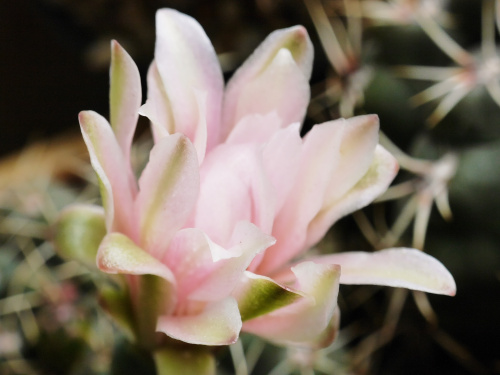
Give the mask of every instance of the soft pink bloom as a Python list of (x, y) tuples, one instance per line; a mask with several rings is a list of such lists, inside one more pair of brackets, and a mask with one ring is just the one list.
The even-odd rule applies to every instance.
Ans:
[[(378, 144), (378, 117), (371, 115), (337, 120), (314, 126), (303, 139), (299, 134), (310, 96), (308, 82), (312, 67), (313, 49), (305, 29), (301, 26), (275, 31), (255, 51), (224, 87), (223, 76), (214, 50), (200, 25), (190, 17), (168, 8), (157, 12), (157, 36), (155, 59), (148, 73), (148, 99), (140, 109), (140, 85), (137, 69), (125, 51), (114, 41), (111, 77), (111, 128), (105, 119), (93, 112), (81, 112), (80, 121), (92, 162), (101, 182), (108, 232), (99, 249), (98, 264), (102, 271), (132, 275), (155, 275), (165, 282), (156, 329), (174, 338), (191, 343), (211, 345), (232, 343), (237, 337), (243, 320), (243, 329), (279, 343), (290, 344), (326, 344), (338, 322), (337, 296), (339, 283), (389, 285), (451, 295), (455, 293), (455, 282), (444, 266), (432, 257), (414, 249), (390, 249), (373, 253), (354, 252), (307, 259), (304, 253), (318, 242), (334, 222), (343, 216), (368, 204), (386, 189), (398, 171), (395, 159)], [(151, 119), (155, 145), (137, 186), (130, 165), (129, 154), (138, 112)], [(144, 289), (138, 276), (130, 276), (129, 283), (136, 312), (141, 317)]]

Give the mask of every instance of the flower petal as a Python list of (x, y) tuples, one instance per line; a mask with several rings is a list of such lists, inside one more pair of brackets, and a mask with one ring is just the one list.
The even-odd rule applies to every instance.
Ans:
[(282, 127), (282, 121), (275, 110), (267, 114), (251, 114), (242, 118), (236, 125), (234, 129), (230, 134), (225, 143), (228, 144), (240, 144), (254, 142), (261, 143), (265, 143)]
[(300, 136), (300, 123), (294, 123), (276, 132), (266, 144), (263, 151), (263, 158), (266, 171), (271, 181), (276, 193), (276, 202), (275, 211), (279, 212), (283, 206), (293, 186), (299, 172), (299, 168), (302, 145), (302, 140)]
[[(158, 143), (161, 139), (183, 129), (176, 129), (170, 102), (162, 82), (156, 63), (153, 62), (148, 71), (148, 98), (145, 104), (140, 108), (139, 113), (144, 116), (148, 117), (151, 122), (151, 127), (155, 143)], [(206, 92), (194, 89), (194, 98), (196, 102), (198, 113), (198, 118), (196, 126), (192, 130), (191, 139), (197, 151), (199, 164), (201, 164), (204, 158), (207, 145), (207, 123), (206, 112), (207, 114)]]
[(272, 232), (277, 241), (276, 245), (267, 250), (261, 263), (256, 273), (267, 275), (283, 265), (298, 254), (303, 249), (306, 240), (307, 228), (310, 222), (317, 214), (321, 210), (332, 175), (339, 161), (342, 136), (346, 125), (343, 119), (314, 126), (304, 139), (297, 174), (297, 178), (287, 196), (282, 208), (276, 216)]
[[(280, 212), (286, 202), (290, 192), (296, 182), (299, 171), (299, 164), (302, 146), (302, 141), (299, 131), (300, 125), (296, 123), (276, 132), (264, 146), (263, 155), (264, 168), (273, 188), (275, 205), (274, 212)], [(254, 272), (257, 269), (264, 258), (266, 258), (266, 253), (263, 253), (256, 256), (247, 270)], [(285, 238), (282, 238), (283, 242), (289, 236), (291, 232), (287, 232)], [(275, 227), (273, 233), (280, 233)], [(273, 247), (281, 247), (278, 244)], [(272, 247), (267, 252), (272, 251)]]
[(338, 284), (340, 273), (340, 267), (335, 265), (317, 264), (310, 262), (303, 262), (291, 269), (297, 279), (297, 289), (306, 296), (295, 303), (274, 311), (266, 315), (246, 321), (243, 326), (244, 331), (253, 333), (278, 344), (291, 345), (319, 345), (318, 340), (322, 339), (331, 321), (337, 306)]
[(147, 75), (147, 83), (148, 91), (146, 103), (140, 107), (139, 112), (142, 115), (148, 118), (151, 122), (153, 135), (155, 143), (167, 135), (175, 133), (175, 124), (170, 102), (164, 87), (156, 62), (154, 60), (150, 66)]
[(270, 278), (252, 273), (247, 271), (245, 272), (233, 294), (237, 300), (241, 316), (243, 321), (256, 318), (293, 303), (303, 296), (303, 295), (285, 286), (280, 285)]
[(375, 150), (374, 160), (365, 175), (343, 196), (337, 200), (332, 201), (322, 209), (309, 225), (307, 232), (306, 248), (314, 245), (323, 237), (328, 230), (338, 219), (359, 209), (367, 205), (384, 192), (385, 192), (397, 173), (398, 169), (398, 165), (396, 159), (387, 151), (382, 146), (378, 145)]
[(231, 242), (232, 246), (227, 250), (212, 242), (206, 234), (195, 228), (189, 228), (179, 231), (173, 239), (163, 261), (174, 273), (178, 281), (178, 293), (182, 301), (187, 300), (212, 301), (222, 299), (229, 296), (256, 253), (264, 250), (275, 242), (272, 237), (263, 233), (253, 224), (246, 222), (241, 222), (236, 225)]
[[(225, 139), (241, 118), (250, 113), (250, 109), (245, 106), (250, 105), (254, 110), (259, 108), (258, 113), (265, 114), (270, 111), (264, 109), (266, 103), (260, 99), (262, 95), (273, 103), (279, 104), (276, 109), (286, 125), (296, 122), (301, 122), (307, 105), (304, 100), (309, 98), (309, 88), (307, 84), (312, 70), (313, 47), (306, 31), (301, 25), (276, 31), (269, 35), (239, 69), (235, 73), (228, 83), (224, 98), (222, 139)], [(262, 81), (254, 87), (251, 94), (243, 94), (263, 72), (267, 72), (273, 63), (272, 71), (278, 74), (274, 77), (267, 76), (271, 79), (265, 87), (266, 89), (256, 95), (255, 90), (266, 83)], [(274, 98), (265, 93), (268, 89), (279, 95)], [(272, 88), (275, 83), (279, 84), (280, 90)], [(285, 77), (291, 79), (289, 83), (284, 82)], [(242, 95), (247, 97), (240, 105)], [(252, 100), (256, 100), (259, 104), (252, 105)], [(280, 91), (291, 89), (287, 92)], [(291, 100), (289, 95), (293, 95)]]
[(110, 93), (110, 122), (122, 151), (128, 163), (129, 162), (131, 146), (138, 118), (138, 112), (141, 102), (141, 97), (142, 91), (141, 86), (140, 75), (136, 65), (128, 53), (114, 40), (111, 43)]
[(254, 223), (265, 233), (270, 233), (274, 215), (274, 191), (265, 170), (262, 155), (262, 147), (257, 144), (245, 144), (241, 145), (221, 145), (208, 154), (202, 166), (200, 194), (198, 199), (194, 221), (194, 226), (210, 234), (210, 239), (226, 248), (236, 224), (240, 221), (248, 221)]
[(69, 206), (61, 212), (57, 221), (54, 226), (55, 230), (55, 234), (54, 243), (59, 255), (65, 258), (80, 261), (92, 269), (95, 269), (95, 261), (99, 245), (106, 234), (105, 217), (102, 207), (81, 204)]
[(198, 314), (194, 315), (177, 316), (167, 315), (160, 317), (158, 321), (157, 330), (163, 332), (172, 338), (193, 344), (202, 345), (227, 345), (236, 342), (242, 325), (237, 303), (234, 298), (228, 297), (223, 300), (207, 304), (203, 310)]
[(365, 175), (373, 161), (375, 149), (378, 143), (379, 121), (378, 116), (374, 115), (365, 115), (346, 119), (340, 147), (340, 158), (332, 175), (331, 180), (326, 192), (325, 202), (327, 205), (338, 200), (341, 197), (349, 190)]
[(191, 17), (171, 9), (159, 9), (156, 14), (156, 39), (155, 57), (156, 63), (171, 110), (175, 125), (175, 131), (186, 135), (195, 143), (195, 128), (200, 116), (197, 101), (195, 97), (195, 91), (203, 92), (206, 96), (207, 113), (206, 113), (208, 141), (208, 149), (212, 148), (219, 141), (219, 129), (223, 88), (223, 76), (214, 49), (204, 31), (197, 21)]
[(339, 283), (346, 284), (368, 284), (407, 288), (426, 292), (453, 296), (456, 292), (456, 285), (452, 276), (442, 263), (431, 256), (419, 250), (407, 248), (392, 248), (371, 253), (363, 252), (349, 252), (327, 255), (311, 259), (315, 262), (320, 262), (326, 264), (336, 264), (340, 265), (342, 272)]
[(233, 257), (219, 260), (215, 259), (210, 273), (198, 286), (191, 294), (189, 298), (193, 300), (213, 300), (225, 297), (231, 293), (241, 278), (243, 273), (257, 253), (259, 253), (275, 243), (274, 238), (261, 232), (255, 225), (247, 222), (239, 222), (236, 226), (230, 242), (231, 246), (227, 251)]
[(140, 244), (159, 260), (177, 230), (183, 226), (191, 212), (196, 200), (199, 188), (199, 181), (198, 162), (195, 150), (189, 139), (180, 134), (174, 134), (160, 140), (153, 148), (150, 155), (150, 159), (139, 180), (140, 191), (136, 201), (136, 209), (139, 219), (140, 232), (138, 236)]
[(208, 134), (207, 133), (208, 129), (207, 128), (207, 97), (206, 93), (201, 91), (195, 90), (195, 96), (196, 102), (198, 106), (198, 114), (199, 112), (198, 121), (195, 130), (194, 140), (193, 144), (197, 152), (198, 160), (199, 164), (201, 165), (204, 159), (207, 147)]
[(91, 162), (101, 184), (101, 195), (106, 215), (106, 226), (109, 231), (120, 231), (126, 233), (130, 231), (132, 216), (132, 204), (136, 190), (135, 183), (130, 166), (126, 162), (111, 128), (108, 122), (100, 115), (92, 111), (85, 111), (79, 113), (79, 119), (83, 137), (89, 151)]
[(118, 274), (143, 275), (148, 274), (158, 276), (175, 285), (175, 279), (170, 269), (155, 258), (139, 247), (128, 237), (120, 233), (109, 233), (103, 240), (99, 248), (97, 256), (97, 266), (101, 271), (112, 274)]
[(244, 88), (240, 90), (238, 99), (234, 104), (236, 108), (234, 116), (234, 125), (247, 115), (252, 114), (266, 114), (274, 110), (282, 120), (283, 124), (286, 125), (297, 122), (302, 122), (310, 99), (310, 90), (307, 78), (303, 75), (296, 63), (289, 49), (281, 48), (273, 59), (269, 64), (261, 73), (246, 84)]

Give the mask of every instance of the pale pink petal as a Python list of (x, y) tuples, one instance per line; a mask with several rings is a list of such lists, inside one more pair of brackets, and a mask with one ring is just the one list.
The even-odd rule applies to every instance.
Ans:
[[(276, 132), (268, 142), (264, 145), (263, 154), (264, 167), (273, 187), (275, 207), (275, 212), (279, 212), (287, 200), (291, 189), (293, 188), (299, 172), (299, 163), (302, 146), (302, 140), (299, 133), (300, 124), (296, 123), (289, 126)], [(252, 262), (248, 269), (255, 272), (261, 262), (267, 255), (263, 253), (257, 255)], [(280, 246), (278, 243), (275, 247)], [(275, 229), (274, 232), (279, 233)], [(290, 232), (285, 235), (290, 235)]]
[(263, 72), (250, 81), (246, 83), (245, 87), (240, 91), (238, 99), (235, 103), (236, 108), (234, 116), (235, 125), (241, 119), (250, 114), (266, 114), (275, 110), (285, 126), (295, 122), (302, 122), (310, 99), (310, 91), (308, 80), (302, 73), (289, 50), (282, 48), (276, 55)]
[(364, 176), (343, 196), (336, 200), (330, 202), (326, 205), (311, 222), (307, 230), (306, 248), (314, 245), (323, 237), (328, 230), (338, 219), (355, 211), (369, 204), (386, 190), (396, 175), (398, 170), (398, 165), (396, 159), (379, 144), (375, 150), (373, 162)]
[(358, 116), (345, 120), (345, 125), (340, 148), (340, 158), (336, 168), (331, 176), (331, 181), (327, 191), (325, 202), (327, 206), (341, 197), (349, 190), (365, 175), (373, 161), (375, 148), (378, 143), (379, 120), (377, 115), (366, 115), (364, 116)]
[[(260, 98), (262, 95), (272, 101), (280, 104), (276, 109), (280, 115), (286, 114), (295, 118), (283, 118), (285, 125), (302, 120), (303, 112), (308, 104), (303, 102), (305, 97), (309, 98), (309, 88), (304, 87), (304, 82), (307, 84), (311, 74), (313, 54), (313, 48), (306, 30), (301, 25), (276, 31), (269, 35), (239, 69), (235, 73), (228, 83), (224, 98), (223, 119), (222, 139), (225, 139), (241, 118), (250, 113), (250, 108), (246, 108), (240, 103), (242, 96), (246, 95), (245, 102), (251, 106), (252, 95), (244, 94), (250, 84), (255, 80), (274, 63), (274, 67), (282, 67), (284, 72), (277, 72), (279, 77), (276, 82), (273, 78), (258, 96), (253, 98), (263, 104)], [(282, 93), (276, 98), (272, 98), (265, 93), (275, 91), (272, 85), (277, 82), (283, 88), (297, 86), (286, 93)], [(285, 75), (292, 79), (289, 86), (280, 81)], [(280, 58), (276, 57), (282, 49), (288, 50), (289, 54), (282, 52)], [(289, 56), (291, 54), (294, 65), (297, 69), (291, 66)], [(302, 78), (290, 75), (298, 72)], [(259, 110), (258, 113), (264, 114), (270, 111)], [(291, 108), (298, 105), (305, 108)]]
[(207, 119), (206, 115), (208, 110), (207, 105), (207, 96), (205, 92), (195, 90), (195, 94), (196, 102), (198, 106), (198, 111), (199, 115), (195, 130), (193, 144), (197, 152), (198, 160), (199, 164), (201, 165), (204, 159), (207, 147), (207, 141), (208, 137), (207, 130)]
[(130, 158), (130, 150), (138, 118), (138, 112), (141, 102), (141, 98), (142, 92), (139, 72), (135, 63), (126, 51), (116, 41), (112, 41), (111, 46), (110, 90), (110, 123), (113, 129), (126, 161), (129, 162)]
[(156, 14), (156, 39), (155, 59), (171, 109), (175, 125), (175, 131), (185, 134), (194, 142), (197, 125), (200, 117), (195, 91), (203, 92), (206, 96), (207, 111), (206, 115), (208, 140), (208, 149), (212, 148), (219, 141), (219, 129), (223, 88), (223, 76), (214, 49), (199, 23), (191, 17), (171, 9), (159, 9)]
[(130, 239), (126, 236), (120, 233), (109, 233), (102, 241), (97, 254), (97, 266), (101, 271), (112, 274), (119, 274), (142, 275), (149, 274), (158, 276), (166, 280), (172, 284), (175, 284), (175, 278), (168, 267), (139, 247)]
[(148, 118), (151, 122), (151, 127), (155, 143), (167, 135), (175, 133), (175, 124), (170, 102), (166, 92), (155, 61), (153, 61), (149, 68), (147, 76), (147, 83), (148, 91), (146, 103), (140, 107), (139, 113)]
[[(182, 129), (176, 129), (171, 107), (155, 62), (153, 62), (148, 72), (148, 99), (145, 104), (141, 107), (139, 113), (144, 116), (148, 117), (151, 122), (151, 127), (155, 143), (158, 143), (162, 138), (179, 131)], [(194, 97), (197, 105), (198, 115), (198, 122), (194, 128), (190, 138), (196, 148), (199, 162), (201, 164), (204, 158), (207, 145), (207, 123), (206, 114), (207, 110), (206, 97), (206, 93), (198, 90), (194, 90)]]
[(282, 126), (282, 121), (275, 110), (267, 114), (253, 114), (243, 117), (238, 123), (230, 134), (225, 143), (230, 144), (238, 144), (254, 142), (261, 143), (267, 142)]
[(261, 232), (255, 225), (247, 222), (239, 222), (236, 226), (230, 242), (230, 246), (226, 252), (225, 258), (217, 259), (221, 255), (212, 252), (212, 259), (205, 265), (205, 269), (199, 270), (204, 277), (193, 277), (198, 279), (198, 285), (192, 285), (195, 287), (189, 295), (189, 299), (194, 300), (215, 300), (223, 298), (229, 295), (233, 290), (237, 284), (243, 273), (257, 253), (259, 253), (275, 243), (274, 238)]
[(193, 344), (202, 345), (228, 345), (234, 343), (238, 338), (242, 323), (237, 304), (233, 297), (229, 297), (223, 300), (207, 304), (203, 310), (197, 314), (180, 316), (165, 315), (159, 318), (157, 326), (157, 331), (163, 332), (174, 339)]
[(106, 214), (106, 226), (109, 231), (120, 231), (126, 233), (130, 231), (132, 216), (133, 199), (135, 192), (135, 186), (132, 181), (132, 172), (130, 167), (127, 163), (120, 148), (110, 125), (102, 116), (92, 111), (85, 111), (79, 113), (79, 118), (82, 134), (90, 155), (91, 163), (101, 183), (101, 194)]
[(248, 221), (254, 223), (265, 233), (270, 233), (274, 215), (273, 188), (265, 172), (262, 159), (262, 148), (254, 143), (245, 145), (221, 145), (208, 154), (201, 170), (201, 182), (200, 193), (194, 219), (194, 226), (210, 234), (210, 238), (215, 242), (226, 247), (237, 222), (242, 221)]
[[(205, 279), (210, 277), (214, 269), (214, 264), (213, 255), (220, 257), (229, 258), (233, 255), (212, 241), (205, 233), (196, 228), (187, 228), (181, 230), (176, 233), (162, 259), (162, 262), (170, 268), (178, 281), (178, 292), (181, 302), (185, 302), (189, 297), (192, 291), (198, 287)], [(228, 293), (222, 297), (227, 297)]]
[(302, 145), (302, 140), (300, 136), (300, 123), (294, 123), (276, 132), (265, 145), (263, 152), (263, 159), (267, 173), (275, 189), (276, 197), (276, 204), (275, 209), (278, 213), (283, 206), (298, 176)]
[(139, 221), (139, 243), (154, 256), (160, 258), (177, 230), (182, 227), (191, 213), (195, 203), (199, 188), (199, 175), (196, 151), (188, 138), (180, 134), (174, 134), (160, 140), (153, 148), (150, 155), (150, 159), (139, 180), (140, 191), (136, 201), (136, 211)]
[(257, 273), (266, 275), (283, 265), (303, 250), (306, 239), (306, 233), (309, 223), (321, 209), (323, 205), (332, 174), (339, 162), (342, 136), (346, 125), (344, 120), (338, 120), (314, 126), (304, 139), (296, 180), (275, 220), (272, 234), (277, 240), (277, 244), (267, 250)]
[(456, 285), (452, 276), (442, 263), (431, 256), (419, 250), (406, 248), (392, 248), (371, 253), (363, 252), (348, 252), (321, 256), (310, 260), (320, 263), (340, 265), (341, 269), (340, 284), (357, 284), (380, 285), (405, 288), (438, 294), (443, 294), (453, 296), (456, 292)]
[(338, 283), (340, 272), (340, 266), (317, 264), (310, 262), (306, 262), (296, 265), (292, 270), (298, 280), (296, 288), (306, 296), (295, 303), (274, 311), (268, 314), (245, 322), (243, 326), (243, 330), (260, 336), (273, 342), (286, 345), (318, 345), (318, 340), (323, 339), (324, 333), (331, 321), (337, 307)]

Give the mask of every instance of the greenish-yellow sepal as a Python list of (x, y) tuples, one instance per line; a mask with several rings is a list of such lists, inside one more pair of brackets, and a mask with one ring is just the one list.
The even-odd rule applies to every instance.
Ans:
[(100, 244), (106, 233), (105, 218), (103, 209), (101, 207), (89, 205), (75, 205), (69, 207), (62, 211), (54, 227), (54, 243), (59, 255), (67, 259), (80, 261), (88, 267), (92, 269), (96, 269), (96, 255)]
[(243, 321), (249, 320), (266, 314), (280, 308), (284, 307), (293, 303), (303, 296), (299, 293), (292, 290), (275, 282), (269, 278), (248, 272), (245, 272), (245, 278), (235, 292), (242, 320)]
[(99, 301), (101, 306), (115, 321), (123, 331), (129, 340), (134, 341), (137, 339), (137, 326), (135, 321), (134, 314), (129, 292), (123, 288), (118, 288), (110, 286), (105, 286), (99, 290)]
[(204, 348), (199, 348), (192, 346), (187, 349), (182, 349), (166, 348), (156, 351), (154, 355), (158, 375), (216, 375), (216, 363), (213, 355)]

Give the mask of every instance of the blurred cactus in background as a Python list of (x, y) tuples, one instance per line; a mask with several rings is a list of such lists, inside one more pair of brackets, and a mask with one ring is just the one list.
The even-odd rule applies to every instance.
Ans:
[[(323, 350), (287, 349), (271, 345), (252, 335), (243, 334), (235, 345), (217, 350), (218, 374), (453, 374), (500, 374), (498, 347), (500, 305), (493, 303), (500, 290), (500, 58), (496, 41), (500, 27), (500, 1), (434, 0), (259, 0), (243, 2), (216, 0), (209, 2), (184, 1), (96, 0), (85, 2), (69, 0), (25, 0), (34, 16), (48, 23), (83, 51), (78, 58), (88, 70), (105, 77), (110, 62), (109, 39), (118, 39), (137, 61), (143, 80), (154, 49), (154, 13), (164, 5), (192, 15), (203, 25), (215, 48), (226, 79), (271, 30), (298, 24), (306, 26), (316, 50), (311, 86), (311, 99), (302, 133), (308, 132), (312, 125), (337, 118), (372, 113), (379, 114), (382, 133), (380, 143), (396, 157), (402, 169), (391, 188), (372, 205), (338, 222), (315, 249), (320, 254), (351, 250), (371, 251), (396, 246), (416, 247), (441, 260), (455, 276), (459, 294), (451, 300), (400, 289), (389, 290), (375, 286), (341, 286), (338, 301), (342, 316), (339, 335), (331, 346)], [(98, 184), (86, 156), (85, 146), (78, 136), (40, 142), (0, 161), (0, 374), (155, 374), (153, 358), (130, 343), (99, 305), (103, 298), (96, 286), (104, 284), (113, 292), (117, 285), (100, 272), (74, 260), (64, 259), (55, 253), (53, 224), (68, 203), (99, 203)], [(130, 155), (136, 172), (146, 164), (152, 140), (146, 130), (137, 139)], [(77, 129), (76, 121), (63, 127)], [(16, 63), (3, 58), (11, 68)]]

